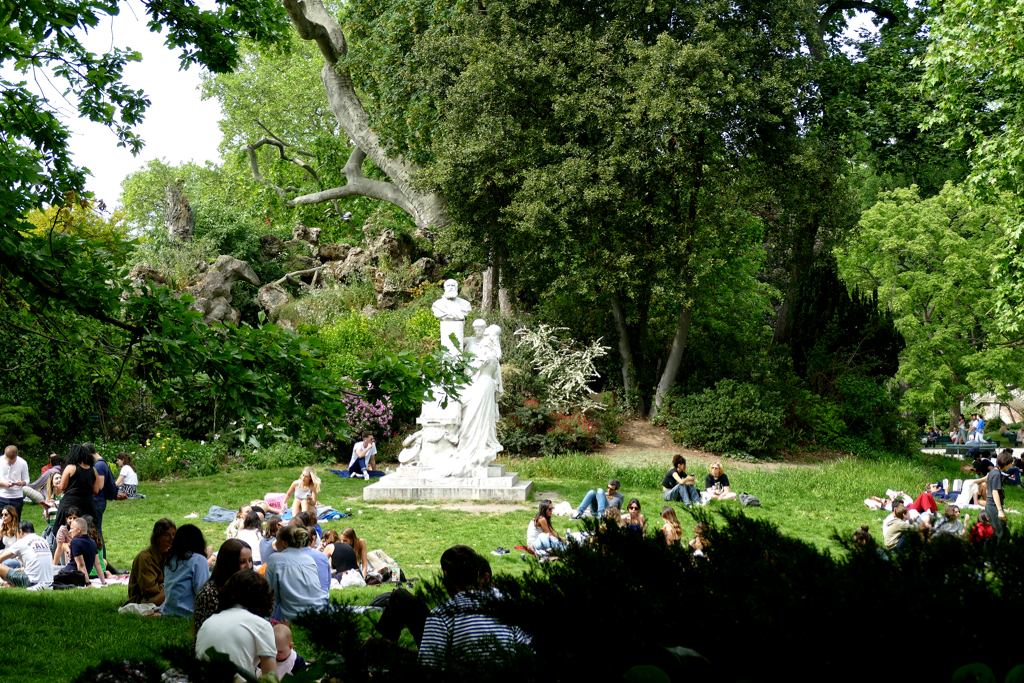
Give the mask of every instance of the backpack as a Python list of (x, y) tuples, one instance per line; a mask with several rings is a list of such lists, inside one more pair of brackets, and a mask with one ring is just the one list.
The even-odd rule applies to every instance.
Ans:
[(758, 498), (753, 495), (744, 492), (739, 494), (739, 499), (742, 505), (747, 506), (754, 506), (761, 507), (761, 504)]
[(104, 476), (104, 484), (101, 492), (104, 498), (109, 501), (117, 499), (119, 488), (116, 483), (115, 477), (107, 464)]

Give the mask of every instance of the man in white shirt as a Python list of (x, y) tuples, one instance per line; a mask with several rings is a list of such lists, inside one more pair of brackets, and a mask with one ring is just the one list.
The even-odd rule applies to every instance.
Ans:
[(21, 563), (21, 568), (13, 568), (0, 564), (0, 577), (12, 586), (28, 588), (35, 586), (45, 587), (53, 584), (53, 567), (48, 542), (36, 534), (31, 521), (22, 521), (19, 525), (17, 541), (0, 553), (0, 563), (13, 557)]
[(17, 510), (19, 518), (21, 518), (24, 501), (23, 487), (29, 483), (29, 471), (26, 461), (19, 456), (17, 446), (10, 445), (5, 448), (4, 456), (0, 461), (0, 508), (9, 504)]
[(369, 480), (370, 476), (370, 471), (376, 470), (375, 456), (377, 452), (374, 435), (368, 431), (363, 434), (363, 440), (355, 443), (354, 445), (348, 469), (350, 476), (362, 476), (365, 480)]

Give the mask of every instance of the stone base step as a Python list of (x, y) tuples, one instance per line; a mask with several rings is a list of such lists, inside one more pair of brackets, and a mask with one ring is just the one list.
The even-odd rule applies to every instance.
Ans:
[[(402, 465), (391, 475), (403, 478), (423, 479), (436, 480), (445, 478), (441, 468)], [(494, 478), (501, 478), (508, 475), (517, 476), (513, 473), (507, 473), (504, 465), (488, 465), (490, 466), (473, 468), (470, 476), (459, 478), (447, 478), (454, 481), (469, 480), (484, 480)]]
[(533, 485), (532, 481), (519, 481), (517, 475), (513, 474), (498, 478), (476, 479), (434, 479), (428, 480), (409, 477), (398, 477), (393, 474), (382, 478), (376, 483), (364, 487), (363, 496), (365, 501), (429, 501), (474, 500), (496, 502), (529, 502)]

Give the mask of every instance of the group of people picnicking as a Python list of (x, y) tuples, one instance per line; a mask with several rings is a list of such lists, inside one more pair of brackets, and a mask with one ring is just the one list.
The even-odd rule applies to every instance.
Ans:
[[(704, 480), (704, 491), (698, 489), (695, 476), (686, 472), (687, 463), (684, 455), (673, 455), (672, 469), (667, 472), (662, 482), (664, 502), (679, 502), (687, 506), (705, 504), (714, 500), (734, 500), (739, 495), (732, 491), (729, 479), (720, 461), (713, 462)], [(571, 519), (578, 520), (590, 515), (601, 520), (602, 529), (611, 524), (644, 536), (647, 531), (647, 523), (638, 498), (631, 498), (622, 511), (625, 498), (618, 479), (611, 479), (606, 487), (588, 491)], [(527, 529), (527, 548), (544, 558), (564, 549), (570, 538), (581, 542), (593, 538), (587, 534), (568, 532), (565, 538), (555, 530), (552, 520), (554, 507), (549, 499), (540, 503), (537, 515), (529, 522)], [(670, 504), (660, 510), (664, 524), (660, 532), (669, 546), (682, 545), (683, 533), (676, 511)], [(707, 524), (698, 523), (688, 544), (696, 556), (703, 556), (705, 547)]]
[[(986, 423), (982, 414), (974, 413), (968, 418), (961, 414), (957, 418), (957, 424), (950, 427), (947, 434), (936, 425), (930, 427), (922, 439), (923, 444), (927, 446), (937, 446), (944, 433), (953, 444), (974, 445), (992, 444), (994, 442), (986, 438), (985, 433)], [(1016, 433), (1016, 439), (1018, 443), (1024, 443), (1024, 425)]]
[[(916, 533), (928, 538), (943, 534), (959, 537), (978, 545), (1003, 542), (1007, 533), (1006, 513), (1004, 489), (1007, 484), (1024, 488), (1021, 481), (1022, 459), (1014, 457), (1012, 449), (1007, 448), (990, 458), (979, 454), (966, 471), (976, 476), (954, 481), (952, 487), (945, 482), (926, 483), (923, 491), (911, 501), (911, 497), (900, 491), (888, 491), (886, 497), (871, 497), (864, 502), (872, 508), (891, 512), (882, 522), (883, 545), (886, 550), (895, 551), (901, 549), (910, 534)], [(864, 526), (854, 534), (854, 541), (862, 545), (871, 541), (869, 528)], [(969, 527), (970, 515), (961, 513), (967, 508), (976, 509), (983, 508), (974, 524)], [(939, 503), (945, 504), (941, 515), (938, 507)]]
[[(115, 478), (109, 466), (91, 442), (72, 446), (64, 459), (53, 453), (36, 480), (30, 482), (27, 463), (18, 453), (17, 446), (6, 446), (0, 467), (0, 579), (13, 586), (39, 590), (57, 585), (83, 585), (90, 575), (103, 583), (113, 575), (107, 563), (103, 533), (103, 516), (109, 501), (135, 494), (138, 479), (127, 453), (118, 454), (119, 475)], [(39, 535), (32, 522), (22, 519), (26, 500), (43, 505), (45, 519), (54, 521)]]

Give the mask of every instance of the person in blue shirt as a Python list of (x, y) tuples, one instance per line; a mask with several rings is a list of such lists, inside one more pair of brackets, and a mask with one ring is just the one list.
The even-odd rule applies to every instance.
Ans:
[(303, 551), (313, 558), (316, 563), (321, 588), (325, 591), (330, 591), (331, 573), (331, 562), (327, 555), (318, 549), (316, 530), (312, 527), (307, 527), (306, 530), (309, 536), (308, 545)]
[(182, 616), (189, 617), (193, 615), (196, 596), (210, 576), (205, 539), (200, 529), (194, 525), (188, 523), (177, 530), (171, 545), (164, 558), (164, 587), (165, 599), (160, 611), (166, 616)]
[(305, 528), (298, 526), (284, 526), (278, 532), (276, 539), (278, 552), (271, 555), (266, 561), (266, 577), (275, 596), (274, 619), (288, 621), (305, 611), (320, 609), (329, 605), (329, 593), (322, 587), (316, 560), (303, 550), (309, 545), (309, 534)]

